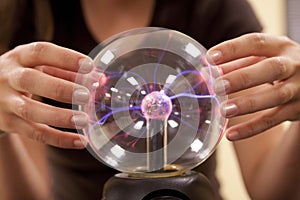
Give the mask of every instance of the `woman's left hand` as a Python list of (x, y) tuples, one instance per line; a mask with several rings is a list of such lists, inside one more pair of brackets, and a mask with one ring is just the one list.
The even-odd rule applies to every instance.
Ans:
[(237, 140), (253, 136), (271, 128), (285, 121), (289, 121), (300, 120), (300, 45), (288, 38), (283, 36), (275, 36), (262, 33), (251, 33), (222, 43), (210, 49), (207, 53), (209, 60), (221, 68), (223, 75), (216, 80), (215, 87), (216, 93), (221, 95), (228, 94), (237, 94), (222, 105), (222, 114), (226, 117), (230, 118), (247, 114), (256, 113), (248, 120), (234, 125), (228, 129), (226, 134), (228, 139), (233, 140)]

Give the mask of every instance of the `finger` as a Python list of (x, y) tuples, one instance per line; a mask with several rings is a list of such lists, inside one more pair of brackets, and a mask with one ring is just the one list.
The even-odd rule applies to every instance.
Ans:
[(226, 103), (221, 106), (221, 113), (227, 117), (231, 117), (248, 114), (267, 109), (278, 106), (290, 101), (294, 98), (297, 93), (298, 95), (299, 88), (293, 84), (284, 83), (280, 83), (273, 86), (267, 85), (262, 89), (253, 93), (242, 96), (228, 100)]
[(77, 73), (61, 69), (49, 66), (42, 66), (38, 68), (38, 70), (51, 76), (66, 80), (71, 82), (75, 82)]
[(263, 33), (250, 33), (252, 34), (247, 34), (231, 40), (226, 41), (208, 50), (207, 54), (210, 60), (216, 64), (219, 64), (234, 60), (245, 57), (252, 56), (263, 56), (268, 57), (277, 56), (282, 50), (284, 45), (290, 42), (287, 37), (281, 36), (273, 36)]
[[(81, 62), (86, 62), (87, 59), (90, 60), (88, 57), (78, 52), (65, 48), (46, 42), (36, 42), (24, 45), (20, 45), (9, 53), (23, 66), (29, 67), (33, 67), (41, 65), (45, 65), (54, 66), (63, 69), (76, 72), (79, 70)], [(91, 71), (91, 65), (84, 65), (89, 69), (84, 69), (87, 71)], [(82, 68), (81, 71), (85, 71)]]
[(260, 62), (250, 66), (237, 70), (231, 72), (217, 79), (215, 83), (215, 91), (217, 94), (224, 93), (224, 89), (220, 90), (220, 92), (218, 88), (225, 88), (226, 95), (235, 92), (255, 86), (257, 86), (266, 83), (272, 83), (277, 80), (282, 80), (287, 78), (294, 74), (296, 69), (293, 64), (289, 59), (282, 57), (273, 57), (265, 59)]
[(291, 115), (295, 116), (295, 115), (300, 112), (296, 109), (295, 110), (295, 105), (290, 104), (288, 105), (284, 105), (267, 110), (261, 112), (255, 115), (252, 119), (231, 127), (226, 131), (226, 136), (229, 140), (234, 141), (243, 139), (251, 137), (261, 133), (273, 127), (274, 127), (287, 120), (289, 120)]
[(52, 128), (46, 125), (26, 121), (14, 115), (14, 116), (10, 115), (12, 116), (5, 118), (7, 126), (7, 132), (15, 133), (19, 133), (39, 142), (45, 143), (54, 146), (61, 148), (81, 149), (85, 148), (87, 142), (84, 136), (75, 133), (65, 132)]
[(87, 114), (78, 111), (74, 111), (67, 109), (60, 108), (52, 106), (36, 101), (24, 96), (20, 97), (10, 98), (8, 105), (16, 115), (27, 121), (31, 121), (35, 122), (49, 125), (57, 127), (68, 128), (85, 128), (88, 124), (88, 118)]
[(11, 74), (14, 78), (9, 80), (11, 86), (16, 90), (45, 97), (59, 101), (67, 103), (72, 103), (72, 97), (76, 96), (77, 102), (73, 103), (83, 104), (88, 102), (89, 96), (89, 91), (84, 87), (65, 80), (54, 77), (41, 72), (35, 69), (29, 68), (21, 68), (17, 70), (14, 70)]
[(226, 74), (238, 69), (244, 68), (259, 62), (265, 59), (265, 57), (251, 56), (249, 57), (243, 58), (226, 63), (219, 65), (220, 70), (221, 69), (223, 74)]
[(80, 84), (80, 81), (78, 81), (83, 79), (83, 77), (88, 77), (88, 74), (85, 74), (73, 72), (57, 68), (49, 66), (41, 66), (37, 68), (38, 70), (51, 76), (66, 80), (71, 82), (75, 82)]

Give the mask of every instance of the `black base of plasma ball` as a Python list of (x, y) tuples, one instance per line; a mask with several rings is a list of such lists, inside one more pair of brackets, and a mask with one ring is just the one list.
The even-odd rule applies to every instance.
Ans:
[(109, 179), (104, 186), (102, 200), (214, 200), (215, 198), (213, 190), (208, 180), (203, 174), (193, 171), (189, 171), (183, 175), (177, 176), (168, 177), (152, 178), (143, 178), (131, 177), (123, 173), (117, 174)]

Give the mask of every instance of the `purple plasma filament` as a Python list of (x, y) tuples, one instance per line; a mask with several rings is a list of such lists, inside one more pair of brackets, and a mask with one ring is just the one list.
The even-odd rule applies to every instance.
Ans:
[(170, 98), (166, 95), (165, 94), (163, 90), (161, 91), (154, 91), (146, 95), (143, 99), (141, 105), (141, 109), (143, 114), (146, 119), (159, 119), (164, 120), (168, 118), (172, 110), (172, 103)]

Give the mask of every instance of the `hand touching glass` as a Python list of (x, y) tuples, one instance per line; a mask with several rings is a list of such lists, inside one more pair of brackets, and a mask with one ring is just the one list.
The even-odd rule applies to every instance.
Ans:
[(232, 40), (224, 42), (212, 48), (208, 52), (209, 59), (219, 66), (224, 75), (216, 82), (215, 89), (218, 94), (218, 85), (225, 85), (226, 94), (238, 94), (233, 96), (227, 103), (223, 105), (223, 113), (226, 117), (230, 118), (252, 113), (257, 113), (248, 120), (235, 125), (231, 127), (227, 130), (227, 137), (231, 140), (237, 140), (253, 136), (273, 127), (287, 120), (300, 120), (300, 45), (286, 37), (280, 36), (274, 36), (261, 33), (251, 33)]
[(11, 133), (16, 133), (28, 136), (30, 138), (55, 146), (65, 148), (84, 148), (86, 144), (84, 138), (77, 134), (58, 130), (52, 127), (74, 128), (75, 125), (84, 127), (88, 122), (88, 118), (86, 114), (81, 112), (75, 112), (71, 110), (52, 106), (32, 99), (32, 95), (40, 96), (67, 103), (72, 103), (72, 98), (74, 94), (79, 102), (75, 102), (78, 104), (83, 104), (87, 102), (89, 98), (89, 90), (79, 85), (73, 83), (80, 65), (80, 73), (88, 73), (92, 68), (92, 62), (88, 57), (77, 52), (45, 42), (37, 42), (19, 46), (12, 50), (7, 52), (0, 57), (0, 89), (1, 93), (0, 106), (0, 130)]

